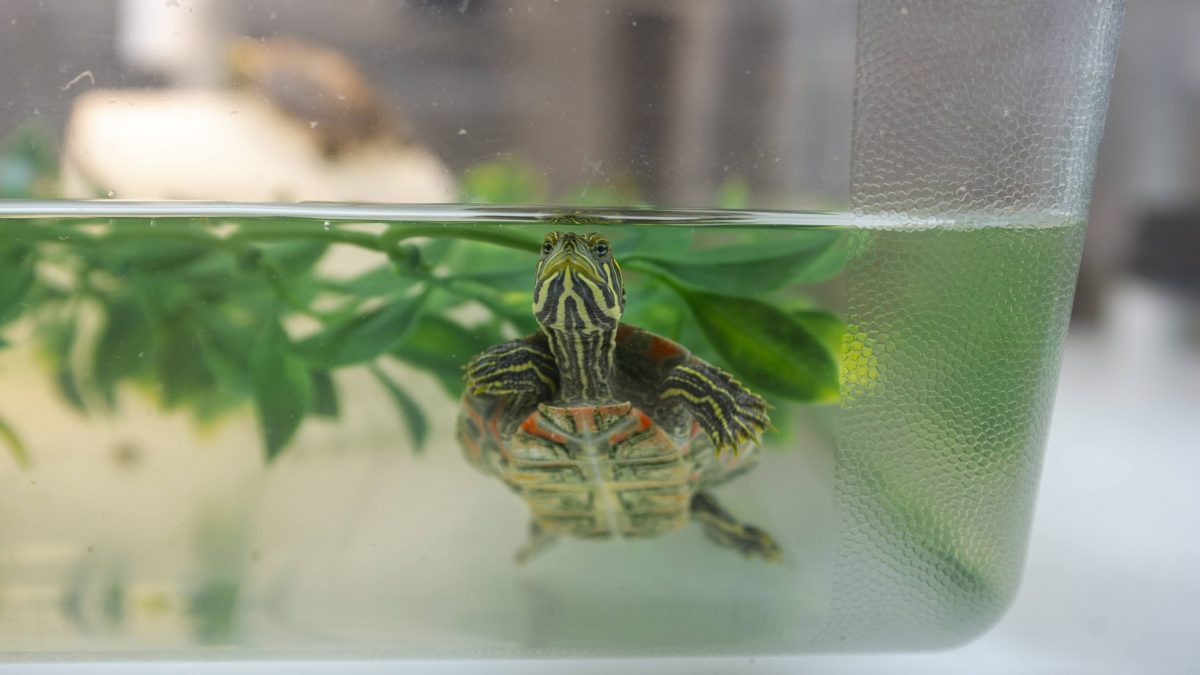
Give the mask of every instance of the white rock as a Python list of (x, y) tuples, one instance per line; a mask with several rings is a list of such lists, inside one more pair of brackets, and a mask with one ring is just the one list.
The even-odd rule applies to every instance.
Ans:
[(254, 94), (200, 89), (152, 91), (96, 90), (79, 96), (66, 129), (62, 171), (63, 190), (67, 197), (88, 198), (110, 195), (122, 199), (195, 199), (262, 202), (321, 201), (426, 203), (453, 201), (456, 193), (452, 176), (437, 156), (418, 146), (382, 143), (350, 149), (332, 161), (325, 159), (305, 124), (294, 121)]

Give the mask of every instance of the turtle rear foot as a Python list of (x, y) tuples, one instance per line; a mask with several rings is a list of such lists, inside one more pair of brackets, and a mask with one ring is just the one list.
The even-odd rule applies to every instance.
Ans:
[(516, 553), (516, 562), (519, 564), (524, 564), (533, 556), (544, 550), (557, 540), (557, 536), (548, 533), (538, 525), (537, 521), (531, 521), (529, 529), (529, 537)]
[(703, 526), (705, 535), (712, 541), (720, 546), (736, 550), (746, 557), (759, 557), (769, 561), (777, 560), (782, 554), (782, 550), (771, 536), (759, 528), (739, 522), (708, 493), (700, 492), (695, 495), (691, 502), (691, 517)]

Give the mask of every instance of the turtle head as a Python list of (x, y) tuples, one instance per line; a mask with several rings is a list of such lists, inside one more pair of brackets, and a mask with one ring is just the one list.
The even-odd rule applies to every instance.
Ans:
[(561, 333), (578, 334), (614, 331), (620, 321), (625, 303), (625, 296), (620, 267), (614, 258), (608, 239), (599, 233), (580, 234), (551, 232), (544, 239), (537, 267), (533, 303), (535, 317), (543, 329)]

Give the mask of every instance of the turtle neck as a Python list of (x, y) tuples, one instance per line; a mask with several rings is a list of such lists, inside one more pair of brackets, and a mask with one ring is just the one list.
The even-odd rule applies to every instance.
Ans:
[(616, 330), (592, 331), (560, 331), (543, 327), (542, 331), (547, 336), (550, 348), (559, 370), (559, 387), (555, 402), (568, 404), (589, 403), (603, 403), (612, 401), (611, 380), (614, 369), (614, 355), (616, 344)]

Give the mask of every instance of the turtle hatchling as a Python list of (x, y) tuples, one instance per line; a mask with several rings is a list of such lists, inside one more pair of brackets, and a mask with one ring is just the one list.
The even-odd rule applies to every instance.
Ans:
[(769, 534), (734, 517), (712, 496), (710, 489), (750, 469), (757, 460), (761, 433), (770, 426), (767, 403), (724, 371), (700, 359), (676, 342), (620, 322), (626, 301), (621, 271), (608, 240), (602, 234), (551, 233), (544, 238), (534, 278), (533, 310), (540, 332), (488, 348), (471, 359), (465, 368), (466, 387), (458, 423), (458, 437), (468, 461), (478, 469), (503, 481), (525, 501), (531, 511), (530, 538), (516, 553), (521, 563), (562, 536), (590, 539), (652, 537), (671, 532), (695, 519), (713, 542), (752, 557), (776, 559), (781, 550)]

